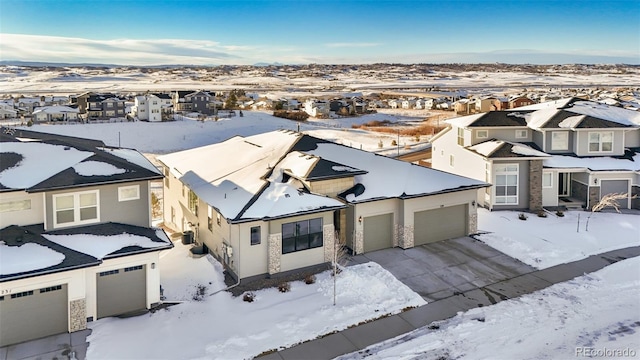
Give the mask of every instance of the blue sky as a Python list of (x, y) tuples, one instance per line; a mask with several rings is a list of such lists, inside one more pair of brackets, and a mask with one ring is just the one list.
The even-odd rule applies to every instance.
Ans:
[(547, 63), (623, 63), (640, 64), (640, 1), (580, 1), (522, 0), (502, 1), (466, 0), (414, 1), (324, 0), (254, 1), (86, 0), (0, 0), (0, 60), (10, 60), (143, 65), (176, 64), (214, 65), (222, 64), (289, 63), (363, 63), (386, 62), (419, 63), (464, 62)]

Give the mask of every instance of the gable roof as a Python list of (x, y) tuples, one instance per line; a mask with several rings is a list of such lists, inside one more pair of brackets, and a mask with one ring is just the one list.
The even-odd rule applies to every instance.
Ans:
[(458, 127), (508, 127), (512, 126), (516, 127), (520, 126), (521, 127), (527, 126), (527, 123), (525, 119), (525, 114), (532, 112), (531, 110), (527, 111), (521, 111), (507, 110), (505, 111), (491, 111), (452, 119), (445, 121), (448, 123)]
[(36, 192), (56, 189), (73, 188), (92, 185), (158, 179), (164, 176), (141, 154), (135, 150), (96, 146), (102, 142), (75, 140), (54, 135), (46, 136), (42, 140), (35, 137), (29, 137), (26, 132), (14, 132), (13, 135), (3, 132), (0, 145), (0, 192), (22, 190), (29, 192)]

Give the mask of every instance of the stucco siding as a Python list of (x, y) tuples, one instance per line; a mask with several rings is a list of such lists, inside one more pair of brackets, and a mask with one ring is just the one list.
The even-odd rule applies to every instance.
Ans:
[[(244, 223), (233, 226), (238, 233), (238, 241), (240, 250), (238, 255), (240, 264), (239, 275), (241, 278), (268, 273), (268, 248), (269, 226), (267, 222), (257, 221), (259, 222)], [(260, 226), (260, 244), (255, 245), (251, 245), (251, 227)]]

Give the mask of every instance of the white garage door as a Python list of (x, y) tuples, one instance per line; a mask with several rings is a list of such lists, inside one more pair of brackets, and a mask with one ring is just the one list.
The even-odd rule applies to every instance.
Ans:
[(468, 212), (466, 203), (465, 204), (418, 212), (414, 213), (414, 245), (416, 246), (430, 243), (452, 238), (462, 237), (467, 235), (467, 214)]
[(139, 265), (130, 267), (102, 272), (97, 274), (97, 316), (100, 318), (119, 315), (146, 308), (146, 265)]
[(0, 346), (8, 345), (61, 333), (68, 332), (68, 308), (67, 285), (62, 284), (53, 286), (0, 296)]

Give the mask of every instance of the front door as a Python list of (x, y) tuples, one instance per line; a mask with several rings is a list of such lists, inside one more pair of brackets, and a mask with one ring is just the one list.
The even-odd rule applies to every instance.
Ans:
[(558, 173), (558, 196), (563, 197), (569, 197), (571, 193), (570, 188), (570, 173), (564, 173), (560, 172), (562, 173)]

